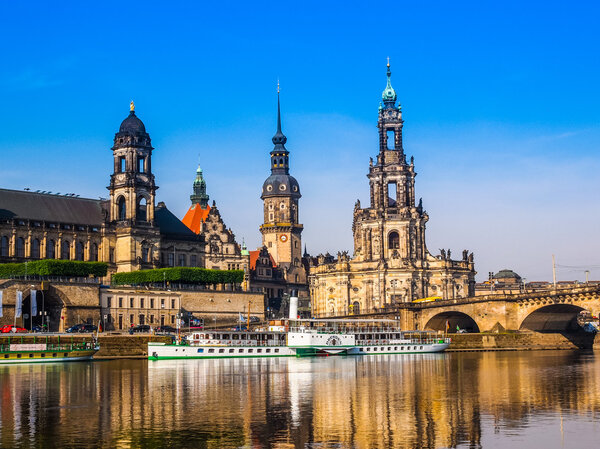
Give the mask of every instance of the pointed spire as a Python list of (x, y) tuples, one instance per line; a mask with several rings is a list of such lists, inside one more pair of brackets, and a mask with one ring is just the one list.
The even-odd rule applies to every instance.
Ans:
[(395, 108), (395, 104), (397, 97), (396, 93), (391, 84), (391, 72), (389, 60), (388, 56), (387, 69), (387, 84), (382, 94), (382, 98), (385, 108)]
[(287, 140), (286, 136), (282, 133), (281, 124), (280, 100), (280, 87), (278, 79), (277, 88), (277, 130), (275, 135), (273, 136), (272, 141), (276, 148), (281, 148), (286, 144)]

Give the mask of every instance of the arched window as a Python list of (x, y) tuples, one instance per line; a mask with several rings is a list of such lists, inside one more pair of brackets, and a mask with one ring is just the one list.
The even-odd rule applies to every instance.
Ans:
[(149, 249), (147, 246), (143, 246), (145, 247), (142, 247), (142, 261), (145, 263), (149, 262)]
[(388, 248), (391, 249), (399, 249), (399, 237), (398, 233), (394, 231), (389, 234), (388, 239)]
[(16, 243), (16, 257), (25, 257), (25, 243), (23, 237), (18, 237)]
[(61, 253), (61, 259), (68, 260), (70, 259), (70, 253), (71, 245), (69, 241), (66, 240), (62, 242)]
[(137, 204), (136, 215), (136, 219), (139, 221), (146, 221), (147, 219), (147, 202), (145, 198), (141, 196), (138, 200)]
[(9, 240), (7, 236), (2, 236), (0, 240), (0, 256), (8, 257), (9, 253)]
[(118, 220), (123, 222), (126, 218), (126, 203), (125, 198), (121, 196), (118, 200), (117, 205), (118, 203)]
[(279, 162), (280, 166), (283, 166), (283, 159), (280, 159)]
[(83, 242), (77, 242), (76, 245), (76, 260), (81, 261), (85, 260), (84, 259), (84, 246)]
[(355, 315), (360, 313), (360, 303), (358, 301), (354, 301), (353, 304), (352, 311)]
[(55, 259), (55, 241), (51, 239), (47, 241), (46, 248), (46, 258), (49, 259)]
[(90, 248), (90, 261), (98, 261), (98, 245), (95, 243), (93, 243)]
[(32, 241), (31, 252), (31, 258), (39, 259), (40, 257), (40, 242), (37, 238)]

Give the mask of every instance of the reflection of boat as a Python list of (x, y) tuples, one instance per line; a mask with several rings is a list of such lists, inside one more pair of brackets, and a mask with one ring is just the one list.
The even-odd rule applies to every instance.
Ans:
[(47, 337), (44, 342), (39, 342), (34, 339), (34, 343), (23, 343), (23, 337), (13, 337), (8, 339), (6, 343), (2, 342), (0, 345), (0, 364), (11, 363), (33, 363), (73, 361), (90, 360), (99, 349), (95, 341), (78, 341), (60, 342), (60, 336), (57, 343), (49, 343)]
[(267, 330), (244, 331), (228, 330), (201, 331), (190, 334), (181, 343), (169, 344), (150, 342), (148, 348), (149, 359), (204, 358), (227, 357), (227, 358), (338, 355), (401, 354), (408, 353), (428, 353), (445, 351), (451, 340), (434, 332), (424, 331), (402, 331), (395, 320), (357, 320), (351, 319), (329, 320), (289, 319), (281, 326), (272, 326)]

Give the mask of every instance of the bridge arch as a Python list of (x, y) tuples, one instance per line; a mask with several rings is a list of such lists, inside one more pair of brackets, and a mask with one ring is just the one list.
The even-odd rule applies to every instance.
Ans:
[(551, 304), (540, 307), (534, 310), (524, 318), (520, 325), (519, 330), (529, 330), (541, 332), (547, 331), (552, 332), (576, 331), (580, 329), (577, 323), (577, 315), (582, 311), (587, 309), (571, 304)]
[(438, 331), (447, 331), (450, 333), (457, 333), (458, 328), (467, 330), (468, 332), (475, 333), (480, 332), (480, 328), (474, 319), (465, 313), (456, 311), (445, 311), (437, 314), (430, 318), (423, 328)]

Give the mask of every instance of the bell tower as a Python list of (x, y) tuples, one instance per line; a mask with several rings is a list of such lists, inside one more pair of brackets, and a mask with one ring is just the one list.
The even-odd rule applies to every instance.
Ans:
[(155, 199), (155, 193), (158, 188), (151, 170), (151, 158), (152, 150), (151, 141), (143, 123), (135, 114), (135, 108), (133, 100), (130, 105), (130, 115), (121, 123), (119, 131), (115, 136), (113, 145), (114, 169), (110, 181), (110, 222), (128, 222), (133, 224), (136, 222), (153, 223), (154, 219)]
[(263, 242), (277, 265), (285, 269), (287, 282), (306, 283), (306, 275), (302, 265), (301, 236), (303, 225), (299, 223), (299, 213), (298, 204), (301, 196), (298, 181), (289, 174), (289, 152), (286, 148), (287, 137), (282, 133), (279, 91), (278, 85), (277, 122), (277, 130), (272, 139), (274, 147), (270, 154), (270, 161), (271, 175), (264, 181), (261, 198), (263, 201), (264, 221), (260, 228)]
[(121, 123), (119, 131), (115, 135), (113, 147), (114, 168), (108, 188), (110, 195), (109, 221), (115, 231), (116, 240), (110, 244), (109, 261), (116, 264), (117, 271), (130, 271), (138, 269), (153, 268), (158, 262), (158, 254), (160, 254), (160, 230), (155, 224), (155, 193), (158, 188), (155, 184), (155, 179), (151, 169), (151, 159), (152, 151), (151, 140), (142, 121), (135, 115), (135, 108), (133, 100), (130, 105), (130, 115)]

